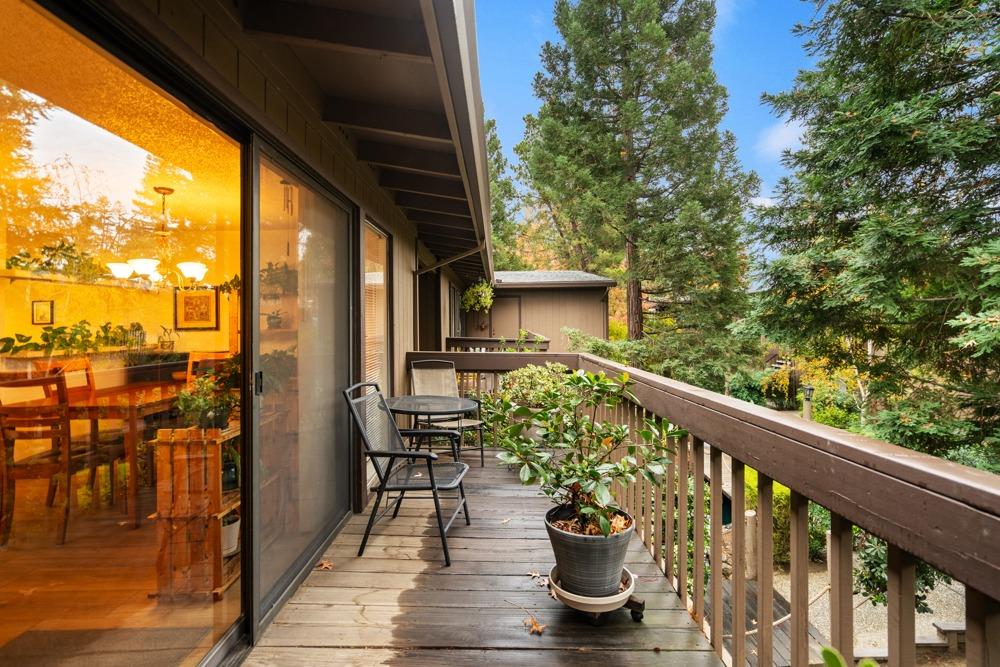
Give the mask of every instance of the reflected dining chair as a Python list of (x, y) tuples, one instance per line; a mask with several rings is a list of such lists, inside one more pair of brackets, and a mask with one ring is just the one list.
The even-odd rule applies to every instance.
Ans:
[[(0, 444), (2, 463), (0, 474), (0, 546), (6, 546), (9, 540), (14, 516), (14, 506), (17, 480), (48, 479), (50, 483), (47, 505), (52, 507), (56, 486), (55, 481), (59, 480), (62, 487), (62, 505), (57, 534), (57, 544), (65, 543), (69, 514), (73, 474), (85, 468), (91, 463), (92, 455), (87, 446), (75, 446), (71, 437), (68, 391), (64, 374), (56, 374), (30, 378), (0, 380), (0, 397), (12, 394), (30, 395), (36, 391), (42, 395), (41, 399), (8, 404), (0, 403)], [(16, 451), (20, 441), (22, 450), (27, 449), (18, 459)]]
[[(374, 523), (393, 507), (392, 517), (396, 519), (403, 497), (407, 492), (430, 491), (433, 499), (446, 567), (451, 564), (446, 535), (459, 512), (464, 512), (466, 525), (471, 524), (463, 482), (469, 466), (457, 460), (457, 450), (460, 434), (455, 431), (440, 429), (400, 430), (376, 383), (358, 383), (344, 390), (343, 394), (348, 403), (353, 420), (360, 433), (365, 453), (372, 463), (379, 481), (377, 494), (358, 553), (359, 558), (363, 554)], [(437, 454), (429, 451), (416, 451), (405, 446), (404, 439), (429, 435), (444, 437), (451, 440), (456, 461), (439, 463)], [(446, 523), (443, 518), (440, 491), (457, 491), (455, 510)], [(385, 508), (381, 513), (379, 509), (384, 497), (388, 500)], [(398, 494), (393, 501), (387, 495), (394, 492)]]
[[(116, 462), (125, 460), (125, 423), (121, 420), (109, 420), (92, 417), (89, 421), (89, 432), (71, 434), (74, 446), (78, 447), (85, 442), (90, 454), (88, 483), (93, 493), (97, 492), (97, 467), (106, 464), (110, 466), (109, 475), (111, 490), (111, 503), (114, 504), (117, 493), (117, 469)], [(86, 357), (69, 357), (67, 358), (53, 358), (35, 361), (34, 368), (38, 373), (52, 375), (62, 375), (65, 379), (68, 401), (86, 400), (94, 396), (98, 389), (93, 366), (91, 360)], [(54, 481), (50, 489), (50, 498), (55, 492)]]
[[(410, 362), (411, 390), (412, 395), (432, 395), (459, 398), (460, 394), (454, 362), (442, 360), (422, 360)], [(460, 431), (463, 435), (467, 431), (476, 431), (482, 468), (484, 464), (484, 449), (483, 426), (478, 399), (473, 399), (477, 405), (476, 418), (455, 418), (451, 417), (429, 418), (425, 423), (436, 428)], [(464, 436), (460, 442), (460, 448), (464, 441)]]
[(191, 387), (196, 377), (207, 373), (215, 368), (216, 362), (224, 360), (232, 356), (230, 352), (226, 351), (218, 352), (201, 352), (193, 351), (188, 354), (188, 359), (186, 377), (187, 386)]

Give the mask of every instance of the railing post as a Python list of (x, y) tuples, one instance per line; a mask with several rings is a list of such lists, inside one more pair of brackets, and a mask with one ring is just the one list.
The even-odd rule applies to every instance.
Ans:
[(678, 460), (678, 552), (677, 560), (678, 568), (678, 591), (682, 604), (686, 606), (688, 597), (687, 584), (688, 555), (687, 551), (688, 537), (688, 512), (689, 464), (688, 460), (689, 444), (689, 436), (683, 436), (678, 442), (679, 455)]
[(732, 626), (733, 630), (732, 653), (732, 665), (742, 667), (746, 661), (746, 597), (745, 560), (745, 499), (744, 464), (733, 457), (732, 464), (732, 547), (733, 570), (732, 575)]
[(758, 632), (757, 643), (758, 665), (770, 667), (773, 663), (773, 490), (773, 481), (768, 477), (758, 472), (758, 579)]
[(713, 445), (710, 449), (710, 511), (711, 515), (710, 542), (710, 564), (711, 570), (710, 579), (711, 601), (711, 643), (717, 654), (722, 657), (724, 649), (723, 639), (724, 627), (722, 556), (722, 451)]
[(831, 591), (830, 636), (832, 645), (843, 655), (848, 664), (853, 664), (853, 548), (852, 523), (836, 513), (831, 513), (831, 526), (828, 561)]
[(694, 570), (693, 574), (694, 582), (694, 612), (696, 622), (700, 624), (704, 619), (704, 612), (705, 584), (704, 580), (705, 568), (705, 503), (704, 484), (705, 480), (704, 467), (705, 444), (699, 437), (693, 437), (694, 478), (693, 482), (694, 496), (694, 523), (693, 527), (694, 549)]
[(966, 586), (966, 667), (1000, 667), (1000, 602), (991, 598), (976, 590)]
[(888, 667), (910, 667), (915, 664), (915, 576), (916, 562), (913, 556), (889, 543), (888, 548), (887, 581), (888, 615)]
[(790, 532), (791, 624), (790, 628), (791, 650), (791, 667), (807, 667), (809, 663), (808, 598), (808, 498), (792, 490), (790, 497)]

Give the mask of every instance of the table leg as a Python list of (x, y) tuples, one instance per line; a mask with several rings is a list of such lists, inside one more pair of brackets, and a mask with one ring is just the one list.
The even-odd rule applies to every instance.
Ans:
[(138, 474), (138, 411), (134, 406), (130, 406), (128, 412), (126, 439), (126, 457), (128, 466), (127, 491), (128, 521), (133, 528), (138, 528), (141, 522), (138, 505), (138, 489), (139, 485)]

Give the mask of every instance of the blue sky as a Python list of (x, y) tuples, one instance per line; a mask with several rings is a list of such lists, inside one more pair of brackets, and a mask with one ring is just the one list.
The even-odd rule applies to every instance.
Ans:
[[(782, 149), (796, 146), (800, 129), (774, 116), (760, 101), (762, 91), (775, 92), (789, 88), (798, 70), (807, 67), (809, 62), (802, 48), (802, 41), (789, 32), (795, 23), (808, 21), (813, 13), (814, 4), (797, 0), (718, 0), (718, 21), (714, 37), (717, 75), (729, 92), (729, 111), (723, 124), (737, 136), (740, 158), (745, 168), (755, 170), (762, 179), (762, 196), (767, 197), (784, 170), (779, 161)], [(539, 51), (544, 41), (558, 39), (551, 20), (553, 2), (549, 0), (477, 0), (476, 4), (481, 77), (486, 115), (496, 118), (502, 144), (510, 159), (514, 161), (513, 146), (522, 138), (523, 115), (537, 111), (538, 104), (532, 93), (532, 79), (540, 68)]]

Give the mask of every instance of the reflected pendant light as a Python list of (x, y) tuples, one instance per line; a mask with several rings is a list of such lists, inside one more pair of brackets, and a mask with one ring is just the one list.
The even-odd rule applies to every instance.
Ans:
[(181, 262), (176, 265), (181, 274), (184, 278), (195, 282), (199, 282), (203, 279), (207, 272), (208, 268), (203, 262), (188, 261)]
[(113, 277), (117, 279), (128, 279), (133, 274), (134, 270), (132, 266), (126, 262), (108, 262), (106, 265), (111, 272)]

